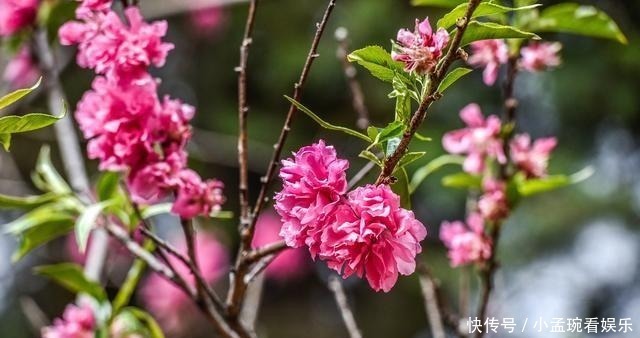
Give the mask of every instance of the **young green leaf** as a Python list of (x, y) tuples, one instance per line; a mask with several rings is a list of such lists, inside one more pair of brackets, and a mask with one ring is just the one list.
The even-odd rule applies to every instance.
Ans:
[(398, 167), (402, 168), (411, 163), (419, 159), (424, 156), (427, 152), (409, 152), (405, 154), (404, 154), (397, 164)]
[(11, 134), (31, 131), (43, 128), (53, 124), (65, 116), (63, 115), (59, 117), (47, 114), (39, 113), (32, 113), (21, 116), (9, 115), (0, 118), (0, 142), (7, 152), (9, 148), (11, 139)]
[(336, 131), (339, 131), (349, 135), (357, 137), (364, 140), (368, 142), (373, 142), (368, 136), (354, 130), (344, 127), (334, 125), (327, 122), (323, 120), (318, 116), (306, 107), (292, 98), (285, 95), (285, 98), (289, 101), (301, 111), (310, 117), (323, 128)]
[(73, 229), (73, 220), (64, 218), (59, 220), (52, 217), (43, 222), (33, 226), (21, 233), (17, 236), (18, 244), (18, 248), (12, 256), (12, 261), (16, 262), (33, 250), (52, 240), (68, 233)]
[(113, 200), (108, 200), (110, 201), (105, 201), (94, 204), (87, 207), (77, 220), (75, 226), (75, 235), (79, 250), (82, 253), (84, 253), (87, 245), (87, 243), (90, 233), (96, 224), (96, 221), (102, 211), (109, 206), (113, 204)]
[[(476, 18), (486, 16), (488, 16), (515, 11), (531, 10), (542, 5), (539, 4), (520, 7), (508, 7), (490, 2), (483, 2), (478, 5), (471, 18)], [(464, 16), (468, 7), (468, 3), (464, 3), (459, 5), (440, 19), (437, 23), (437, 27), (448, 28), (454, 25), (458, 19)]]
[(449, 87), (458, 80), (464, 76), (472, 71), (471, 69), (462, 67), (458, 67), (450, 72), (446, 74), (446, 75), (438, 87), (438, 88), (437, 92), (442, 93)]
[(97, 182), (96, 188), (98, 199), (101, 201), (105, 201), (114, 198), (117, 194), (119, 190), (119, 185), (120, 177), (118, 173), (114, 172), (104, 172), (99, 178)]
[(452, 8), (458, 6), (458, 5), (466, 2), (466, 0), (411, 0), (411, 4), (414, 6), (429, 6), (447, 8)]
[(378, 166), (382, 166), (382, 162), (381, 161), (375, 154), (370, 151), (366, 150), (363, 150), (358, 156), (362, 158), (366, 159), (378, 165)]
[(410, 192), (413, 193), (417, 188), (428, 176), (444, 166), (452, 164), (460, 165), (464, 162), (464, 158), (462, 156), (445, 154), (438, 157), (432, 160), (424, 166), (419, 169), (415, 171), (410, 182)]
[(400, 168), (395, 171), (393, 175), (397, 180), (394, 184), (391, 185), (391, 189), (398, 195), (400, 196), (400, 201), (403, 208), (411, 210), (411, 201), (408, 176), (406, 171), (404, 168)]
[(523, 31), (511, 26), (507, 26), (489, 22), (480, 22), (473, 20), (469, 24), (462, 39), (460, 47), (465, 46), (475, 41), (494, 39), (531, 39), (540, 40), (539, 36), (533, 33)]
[[(394, 78), (397, 74), (403, 74), (404, 72), (402, 64), (393, 60), (391, 57), (390, 53), (380, 46), (370, 46), (354, 51), (346, 57), (351, 62), (355, 62), (357, 63), (369, 71), (372, 75), (381, 80), (387, 82), (392, 82)], [(407, 81), (405, 77), (405, 83)]]
[(31, 210), (38, 207), (51, 202), (60, 196), (56, 194), (52, 193), (46, 193), (46, 194), (31, 196), (20, 197), (16, 196), (12, 196), (0, 194), (0, 208), (13, 208), (18, 209)]
[(16, 219), (13, 221), (4, 225), (5, 228), (3, 232), (14, 235), (19, 235), (24, 232), (41, 224), (52, 221), (67, 221), (72, 223), (75, 216), (73, 211), (63, 204), (45, 204)]
[(210, 218), (221, 219), (231, 219), (235, 216), (234, 215), (233, 211), (225, 210), (213, 210), (209, 216)]
[(534, 179), (522, 179), (517, 182), (516, 181), (518, 193), (524, 197), (533, 195), (558, 189), (569, 185), (576, 184), (590, 177), (594, 171), (592, 167), (587, 167), (569, 176), (565, 175), (551, 175), (546, 177)]
[(34, 174), (32, 176), (34, 183), (40, 190), (56, 193), (60, 195), (65, 195), (70, 194), (72, 190), (62, 177), (56, 170), (51, 161), (50, 154), (50, 148), (47, 146), (43, 146), (40, 151)]
[(128, 307), (122, 310), (127, 311), (133, 314), (148, 330), (150, 335), (149, 338), (165, 338), (165, 337), (159, 325), (153, 317), (148, 313), (140, 309), (133, 307)]
[(29, 88), (19, 89), (4, 96), (0, 98), (0, 110), (12, 104), (33, 91), (39, 87), (41, 83), (42, 78), (39, 78), (35, 84)]
[(456, 188), (462, 188), (467, 189), (476, 188), (480, 188), (481, 184), (481, 178), (477, 176), (474, 176), (464, 172), (459, 173), (450, 175), (443, 177), (442, 184), (447, 187)]
[(559, 32), (570, 33), (593, 37), (597, 37), (615, 40), (623, 44), (627, 44), (627, 39), (618, 26), (606, 13), (593, 6), (583, 5), (576, 3), (561, 3), (544, 9), (537, 20), (532, 20), (527, 28), (533, 32)]
[(102, 302), (107, 300), (106, 292), (100, 285), (87, 279), (84, 274), (81, 266), (71, 263), (59, 263), (61, 264), (41, 266), (35, 268), (36, 273), (47, 277), (69, 290), (75, 293), (83, 293), (91, 296), (99, 302)]

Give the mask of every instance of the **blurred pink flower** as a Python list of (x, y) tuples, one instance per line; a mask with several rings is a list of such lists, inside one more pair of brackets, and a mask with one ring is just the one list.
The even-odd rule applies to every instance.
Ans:
[(219, 211), (221, 206), (224, 202), (223, 190), (224, 184), (217, 180), (211, 180), (203, 181), (197, 173), (190, 169), (183, 169), (178, 175), (179, 182), (177, 185), (177, 196), (172, 208), (172, 212), (183, 218), (192, 218), (199, 215), (207, 216), (214, 211)]
[(462, 168), (467, 172), (475, 174), (479, 174), (484, 170), (486, 156), (496, 158), (499, 163), (506, 163), (506, 158), (503, 150), (502, 141), (500, 138), (501, 122), (497, 116), (491, 115), (485, 119), (482, 114), (480, 108), (477, 104), (473, 103), (464, 107), (460, 112), (461, 119), (466, 123), (467, 127), (446, 133), (443, 138), (443, 145), (446, 151), (453, 154), (463, 154), (467, 155)]
[(399, 274), (408, 275), (415, 271), (415, 256), (422, 251), (420, 243), (428, 234), (422, 223), (415, 219), (413, 212), (400, 207), (400, 198), (386, 185), (367, 185), (356, 189), (348, 194), (348, 203), (341, 204), (331, 217), (322, 232), (319, 257), (327, 262), (328, 266), (342, 274), (345, 279), (353, 274), (366, 278), (369, 284), (374, 290), (388, 292), (395, 284)]
[(547, 175), (547, 170), (549, 158), (551, 153), (558, 143), (555, 137), (543, 138), (537, 140), (531, 144), (531, 137), (527, 134), (519, 134), (514, 137), (510, 143), (510, 152), (511, 158), (518, 168), (524, 172), (527, 177), (543, 177)]
[(558, 54), (562, 48), (562, 45), (558, 42), (548, 43), (544, 42), (536, 43), (535, 42), (522, 48), (521, 51), (521, 55), (520, 66), (524, 69), (531, 72), (541, 71), (551, 67), (556, 67), (562, 63)]
[(483, 76), (483, 80), (486, 85), (491, 86), (496, 82), (499, 72), (500, 65), (506, 63), (508, 60), (508, 49), (503, 39), (492, 39), (490, 40), (482, 40), (471, 43), (472, 54), (468, 59), (468, 63), (476, 67), (484, 67)]
[(338, 158), (334, 146), (326, 146), (323, 140), (319, 142), (302, 148), (295, 153), (293, 158), (282, 160), (282, 167), (279, 174), (283, 181), (283, 189), (275, 195), (275, 209), (281, 217), (283, 224), (280, 234), (285, 240), (288, 246), (299, 247), (306, 244), (312, 248), (311, 253), (315, 255), (318, 237), (311, 234), (317, 226), (323, 222), (325, 216), (331, 212), (340, 201), (341, 195), (345, 193), (347, 188), (346, 171), (349, 165), (348, 161)]
[(505, 218), (509, 214), (509, 209), (506, 191), (506, 184), (502, 181), (491, 179), (485, 179), (483, 183), (483, 192), (478, 201), (478, 208), (484, 219), (496, 222)]
[(8, 36), (16, 33), (27, 26), (33, 23), (36, 17), (38, 4), (38, 0), (0, 0), (0, 36)]
[[(302, 277), (309, 272), (309, 259), (303, 248), (291, 248), (283, 251), (267, 266), (265, 273), (266, 277), (278, 281), (285, 281)], [(256, 227), (254, 237), (252, 243), (253, 248), (258, 248), (282, 240), (279, 234), (282, 224), (277, 216), (271, 213), (264, 213), (259, 217)]]
[[(152, 314), (156, 317), (163, 328), (173, 335), (181, 332), (189, 328), (198, 312), (191, 300), (181, 289), (157, 274), (152, 274), (143, 280), (140, 290), (141, 300)], [(212, 234), (200, 233), (196, 237), (196, 253), (202, 275), (208, 282), (213, 283), (226, 274), (229, 268), (229, 257), (226, 249)], [(170, 255), (169, 260), (180, 276), (184, 278), (189, 284), (195, 287), (195, 280), (188, 268), (178, 259)], [(187, 255), (187, 249), (183, 239), (174, 245), (182, 254)]]
[(484, 233), (484, 224), (481, 214), (473, 213), (468, 216), (466, 225), (460, 221), (450, 222), (446, 221), (442, 223), (440, 233), (440, 238), (448, 249), (448, 255), (452, 266), (454, 267), (471, 263), (477, 263), (485, 261), (491, 257), (492, 251), (492, 247), (491, 240)]
[(210, 35), (218, 30), (225, 21), (225, 14), (224, 10), (220, 7), (208, 7), (210, 8), (205, 8), (194, 10), (189, 13), (189, 20), (192, 27), (195, 33), (199, 35)]
[(95, 334), (96, 322), (92, 308), (88, 305), (84, 304), (77, 305), (69, 304), (66, 308), (62, 317), (54, 320), (53, 325), (42, 329), (42, 338), (93, 338)]
[(76, 0), (81, 2), (76, 11), (76, 16), (81, 17), (85, 17), (89, 15), (94, 11), (100, 11), (104, 12), (109, 10), (112, 4), (113, 0)]
[(404, 29), (399, 30), (397, 37), (397, 41), (392, 52), (392, 56), (393, 60), (405, 63), (405, 71), (410, 72), (416, 72), (420, 74), (426, 74), (435, 66), (442, 55), (442, 51), (449, 41), (449, 34), (445, 29), (441, 28), (434, 33), (427, 17), (426, 19), (421, 22), (416, 18), (416, 22), (414, 32)]
[(40, 75), (40, 72), (38, 67), (34, 60), (29, 48), (23, 46), (18, 53), (16, 53), (6, 66), (6, 68), (3, 74), (3, 80), (10, 84), (11, 88), (23, 88), (32, 86), (36, 82)]

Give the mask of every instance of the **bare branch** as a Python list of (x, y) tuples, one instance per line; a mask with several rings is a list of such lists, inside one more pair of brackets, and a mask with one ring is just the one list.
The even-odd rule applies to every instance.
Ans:
[(246, 255), (245, 259), (247, 263), (253, 263), (269, 255), (276, 254), (288, 248), (288, 247), (284, 241), (279, 241), (277, 242), (271, 243), (256, 249), (250, 252)]
[(329, 289), (333, 292), (334, 296), (350, 338), (362, 338), (362, 334), (358, 327), (351, 309), (349, 306), (346, 295), (341, 282), (337, 276), (331, 275), (329, 278), (328, 285)]
[(344, 27), (339, 27), (335, 32), (335, 37), (338, 42), (337, 57), (341, 62), (345, 77), (347, 81), (352, 98), (352, 105), (358, 117), (356, 124), (360, 129), (366, 129), (369, 125), (369, 113), (365, 103), (363, 91), (361, 86), (356, 77), (357, 71), (353, 64), (348, 61), (347, 58), (349, 46), (348, 39), (348, 30)]
[(442, 314), (437, 295), (437, 282), (434, 280), (426, 266), (420, 265), (417, 271), (422, 293), (424, 298), (425, 308), (431, 328), (432, 334), (434, 338), (444, 338), (446, 337), (443, 324)]

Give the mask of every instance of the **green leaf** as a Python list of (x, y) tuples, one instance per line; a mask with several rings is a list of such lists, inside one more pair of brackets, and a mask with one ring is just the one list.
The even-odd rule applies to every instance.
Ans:
[(89, 206), (85, 209), (77, 220), (75, 226), (75, 235), (78, 246), (81, 253), (84, 253), (90, 233), (94, 227), (97, 219), (102, 211), (106, 208), (114, 203), (113, 201), (104, 201)]
[(41, 83), (42, 78), (39, 78), (37, 82), (33, 86), (29, 88), (19, 89), (8, 94), (0, 98), (0, 110), (12, 104), (33, 91), (39, 87)]
[(466, 2), (466, 0), (411, 0), (411, 4), (414, 6), (429, 6), (447, 8), (452, 8), (458, 6), (458, 5)]
[(67, 221), (72, 224), (76, 214), (71, 210), (69, 206), (62, 204), (46, 204), (39, 207), (11, 222), (4, 225), (5, 229), (4, 232), (15, 235), (19, 235), (24, 232), (41, 224), (48, 222)]
[(523, 31), (511, 26), (507, 26), (489, 22), (480, 22), (473, 20), (469, 24), (462, 38), (460, 46), (465, 46), (475, 41), (494, 39), (533, 39), (540, 40), (539, 36), (533, 33)]
[(118, 173), (112, 172), (106, 172), (101, 175), (97, 182), (96, 188), (98, 197), (100, 201), (105, 201), (114, 198), (118, 193), (120, 189), (119, 185), (120, 177)]
[[(124, 307), (128, 304), (147, 266), (145, 262), (140, 259), (136, 259), (129, 270), (126, 277), (113, 302), (113, 313), (117, 314)], [(155, 249), (154, 241), (147, 239), (144, 243), (144, 249), (151, 252)]]
[(0, 118), (0, 141), (6, 152), (10, 148), (11, 134), (31, 131), (43, 128), (53, 124), (65, 116), (64, 115), (57, 117), (52, 115), (40, 113), (32, 113), (21, 116), (10, 115)]
[(462, 67), (460, 67), (453, 70), (446, 75), (438, 87), (438, 88), (437, 92), (442, 93), (449, 87), (458, 80), (464, 76), (472, 71), (471, 69)]
[(574, 184), (578, 183), (590, 177), (594, 171), (592, 167), (587, 167), (570, 176), (564, 175), (551, 175), (546, 177), (535, 179), (521, 179), (516, 182), (518, 193), (524, 197), (550, 191)]
[(83, 293), (91, 296), (98, 301), (102, 302), (107, 300), (106, 292), (100, 285), (87, 279), (84, 274), (81, 266), (71, 263), (59, 263), (61, 264), (41, 266), (35, 268), (36, 273), (47, 277), (74, 293)]
[(52, 240), (68, 233), (73, 229), (73, 220), (69, 219), (57, 220), (49, 219), (41, 223), (40, 223), (30, 228), (18, 235), (18, 249), (12, 256), (12, 261), (16, 262), (22, 258), (31, 251)]
[(323, 120), (303, 105), (292, 98), (285, 95), (285, 98), (289, 101), (301, 111), (308, 115), (310, 117), (323, 128), (336, 131), (339, 131), (349, 135), (357, 137), (364, 140), (368, 142), (372, 141), (368, 136), (354, 130), (344, 127), (333, 125)]
[(419, 169), (414, 173), (412, 178), (410, 182), (410, 192), (413, 193), (417, 188), (428, 176), (444, 166), (452, 164), (461, 165), (463, 164), (464, 160), (463, 156), (445, 154), (438, 157), (432, 160), (427, 164)]
[(576, 3), (562, 3), (548, 7), (541, 12), (539, 18), (530, 22), (528, 29), (534, 32), (557, 32), (570, 33), (593, 37), (597, 37), (615, 40), (623, 44), (628, 44), (627, 39), (618, 26), (606, 13), (593, 6), (583, 5)]
[(391, 185), (391, 189), (398, 195), (400, 196), (401, 206), (406, 209), (411, 209), (411, 202), (408, 176), (406, 170), (403, 168), (398, 168), (393, 175), (397, 180), (395, 183)]
[(163, 214), (167, 214), (171, 212), (172, 207), (173, 203), (168, 202), (170, 203), (161, 203), (152, 205), (141, 209), (141, 216), (145, 219), (146, 219)]
[(393, 138), (396, 138), (401, 135), (404, 129), (404, 124), (400, 121), (393, 121), (379, 131), (373, 144), (378, 144), (386, 142)]
[(165, 337), (159, 325), (153, 317), (148, 313), (140, 309), (133, 307), (128, 307), (122, 310), (125, 310), (131, 313), (148, 329), (150, 336), (149, 338), (163, 338)]
[(398, 163), (398, 167), (402, 168), (411, 163), (419, 159), (424, 156), (427, 152), (407, 152), (409, 153), (405, 153), (399, 161)]
[[(530, 10), (540, 6), (540, 4), (520, 7), (515, 8), (511, 7), (502, 6), (498, 4), (489, 2), (484, 2), (479, 4), (475, 11), (473, 13), (471, 18), (475, 18), (493, 15), (515, 11)], [(459, 5), (440, 19), (437, 23), (437, 27), (445, 28), (445, 29), (455, 25), (457, 20), (465, 15), (468, 7), (468, 3), (464, 3)]]
[(366, 159), (376, 164), (381, 167), (382, 166), (382, 162), (381, 161), (375, 154), (370, 151), (366, 150), (363, 150), (358, 156), (362, 158)]
[[(347, 56), (347, 59), (351, 62), (355, 62), (357, 63), (369, 71), (372, 75), (381, 80), (387, 82), (393, 82), (394, 77), (398, 74), (405, 74), (402, 64), (392, 59), (390, 53), (380, 46), (369, 46), (364, 48), (354, 51)], [(405, 82), (409, 81), (405, 77)]]
[(42, 146), (36, 165), (35, 173), (32, 175), (32, 179), (37, 187), (41, 190), (49, 192), (53, 192), (62, 195), (70, 194), (72, 191), (68, 184), (56, 170), (51, 161), (50, 154), (50, 150), (48, 146)]
[(20, 209), (31, 210), (38, 207), (53, 201), (60, 196), (53, 193), (47, 193), (41, 195), (21, 197), (16, 196), (12, 196), (0, 194), (0, 208), (11, 208)]
[(447, 187), (456, 188), (462, 188), (467, 189), (476, 188), (480, 188), (481, 184), (481, 178), (478, 176), (474, 176), (463, 172), (458, 173), (450, 175), (443, 177), (442, 184)]
[(218, 210), (216, 211), (212, 211), (210, 215), (209, 216), (210, 218), (221, 219), (231, 219), (235, 216), (234, 215), (233, 211), (225, 210)]

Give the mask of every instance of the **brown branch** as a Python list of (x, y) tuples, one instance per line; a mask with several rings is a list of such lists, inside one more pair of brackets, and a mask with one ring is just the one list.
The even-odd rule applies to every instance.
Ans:
[[(241, 229), (241, 240), (239, 250), (233, 270), (230, 274), (230, 287), (227, 296), (227, 314), (232, 320), (238, 316), (242, 308), (247, 287), (244, 276), (249, 272), (250, 266), (246, 261), (246, 254), (250, 247), (253, 237), (258, 216), (267, 201), (267, 194), (269, 186), (273, 179), (282, 150), (289, 133), (294, 116), (297, 110), (295, 105), (291, 104), (288, 111), (284, 124), (277, 142), (274, 146), (274, 150), (266, 174), (262, 179), (262, 185), (251, 216), (251, 221), (246, 228)], [(336, 0), (329, 0), (328, 4), (321, 21), (316, 24), (317, 29), (299, 79), (295, 85), (292, 97), (299, 102), (302, 93), (302, 89), (314, 60), (318, 57), (317, 48), (335, 4)]]
[(284, 241), (277, 241), (279, 242), (274, 242), (253, 250), (245, 255), (245, 261), (249, 264), (254, 263), (261, 259), (265, 257), (273, 254), (277, 254), (284, 250), (289, 248)]
[[(507, 65), (507, 71), (504, 83), (504, 106), (503, 127), (512, 124), (509, 132), (504, 135), (503, 140), (503, 145), (506, 158), (505, 164), (500, 164), (500, 175), (502, 180), (508, 180), (512, 174), (509, 171), (509, 163), (511, 162), (509, 150), (509, 142), (513, 136), (514, 126), (516, 119), (516, 113), (518, 102), (515, 97), (514, 90), (515, 81), (518, 71), (517, 66), (518, 54), (510, 56)], [(478, 316), (482, 321), (486, 316), (490, 296), (494, 286), (494, 275), (499, 266), (496, 253), (500, 237), (502, 222), (495, 222), (491, 228), (489, 235), (491, 239), (492, 247), (492, 251), (491, 256), (483, 268), (480, 275), (482, 286), (478, 309)], [(484, 332), (477, 331), (475, 337), (480, 338), (484, 337)]]
[(426, 313), (430, 324), (432, 335), (435, 338), (446, 338), (443, 322), (442, 315), (436, 291), (437, 287), (437, 283), (431, 275), (426, 266), (422, 265), (417, 268), (419, 281), (424, 299)]
[(357, 127), (364, 130), (369, 126), (369, 113), (365, 103), (363, 91), (361, 86), (356, 77), (357, 71), (353, 64), (349, 62), (347, 58), (349, 46), (348, 39), (348, 30), (343, 27), (339, 27), (335, 32), (335, 37), (338, 42), (338, 46), (336, 54), (337, 57), (341, 62), (346, 80), (352, 97), (352, 104), (354, 109), (357, 114), (358, 118), (356, 122)]
[(331, 275), (329, 278), (328, 285), (329, 289), (333, 292), (334, 296), (344, 323), (346, 327), (350, 338), (362, 338), (362, 334), (356, 323), (355, 318), (351, 309), (348, 303), (346, 295), (341, 282), (337, 276)]
[(458, 52), (462, 39), (473, 13), (479, 4), (481, 0), (470, 0), (465, 15), (456, 22), (457, 30), (455, 35), (446, 54), (436, 69), (430, 76), (429, 84), (425, 95), (417, 110), (413, 114), (408, 127), (405, 131), (395, 152), (385, 160), (383, 168), (379, 176), (376, 181), (376, 184), (386, 184), (390, 183), (390, 179), (398, 163), (407, 150), (410, 142), (425, 118), (430, 105), (441, 97), (441, 94), (436, 91), (444, 78), (449, 67), (460, 55)]

